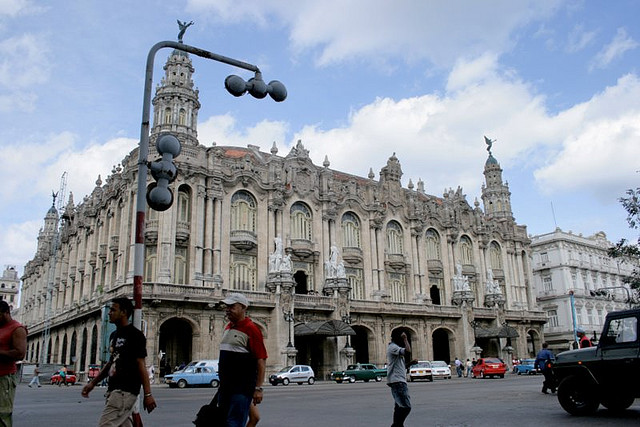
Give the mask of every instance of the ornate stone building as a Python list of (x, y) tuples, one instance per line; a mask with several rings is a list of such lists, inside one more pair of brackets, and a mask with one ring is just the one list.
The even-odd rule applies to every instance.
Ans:
[(574, 325), (583, 327), (591, 338), (598, 338), (608, 312), (630, 308), (633, 293), (623, 281), (632, 275), (633, 270), (638, 267), (638, 261), (630, 259), (613, 259), (608, 256), (607, 250), (614, 245), (608, 241), (604, 232), (598, 232), (591, 236), (584, 236), (556, 228), (554, 232), (532, 237), (533, 273), (539, 306), (547, 313), (548, 323), (545, 327), (545, 338), (554, 352), (568, 350), (575, 344)]
[[(147, 212), (142, 325), (148, 339), (148, 362), (164, 367), (199, 358), (216, 358), (225, 320), (215, 304), (228, 292), (241, 291), (251, 299), (250, 315), (263, 331), (269, 353), (268, 372), (294, 362), (311, 364), (320, 378), (351, 360), (384, 364), (386, 347), (392, 330), (401, 328), (408, 333), (417, 358), (451, 361), (455, 357), (502, 356), (531, 356), (539, 347), (546, 314), (537, 310), (530, 267), (531, 249), (525, 226), (518, 225), (512, 216), (509, 187), (502, 182), (502, 169), (490, 152), (484, 167), (486, 182), (482, 190), (484, 212), (477, 200), (471, 207), (460, 189), (445, 192), (441, 197), (425, 194), (423, 182), (401, 187), (402, 166), (394, 153), (376, 178), (372, 170), (366, 178), (332, 170), (327, 158), (321, 166), (314, 165), (301, 141), (283, 156), (274, 145), (268, 154), (257, 147), (203, 146), (197, 138), (198, 91), (194, 89), (192, 61), (187, 54), (174, 50), (165, 66), (165, 75), (155, 92), (151, 143), (163, 132), (173, 132), (182, 143), (178, 178), (173, 182), (174, 204), (167, 212)], [(35, 258), (26, 265), (23, 280), (23, 318), (29, 329), (28, 360), (72, 364), (80, 372), (105, 357), (102, 343), (107, 332), (102, 308), (115, 296), (132, 296), (137, 158), (135, 148), (103, 183), (99, 177), (94, 190), (76, 205), (72, 197), (62, 213), (53, 208), (46, 215)], [(150, 159), (158, 155), (152, 147)]]
[(6, 301), (13, 310), (18, 301), (18, 293), (20, 281), (16, 267), (11, 265), (6, 265), (0, 280), (0, 300)]

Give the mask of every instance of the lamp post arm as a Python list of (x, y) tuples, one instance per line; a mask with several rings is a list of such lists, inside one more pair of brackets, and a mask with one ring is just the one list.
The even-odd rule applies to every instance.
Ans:
[(148, 168), (147, 163), (149, 148), (150, 110), (154, 59), (158, 50), (168, 47), (187, 52), (202, 57), (258, 73), (261, 73), (257, 66), (241, 61), (178, 42), (170, 41), (161, 41), (152, 46), (147, 56), (144, 88), (142, 117), (139, 148), (138, 173), (136, 211), (136, 221), (134, 255), (134, 286), (133, 293), (134, 305), (133, 324), (136, 328), (141, 329), (142, 323), (142, 288), (144, 264), (144, 235), (146, 207), (146, 187)]

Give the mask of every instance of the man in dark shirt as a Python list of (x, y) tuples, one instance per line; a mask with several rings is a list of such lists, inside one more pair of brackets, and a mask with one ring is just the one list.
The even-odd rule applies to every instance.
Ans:
[(262, 384), (264, 379), (267, 354), (261, 331), (246, 314), (249, 302), (245, 295), (238, 293), (231, 293), (221, 302), (225, 307), (226, 314), (229, 321), (223, 334), (220, 347), (219, 366), (220, 387), (219, 392), (219, 404), (226, 416), (226, 427), (245, 427), (251, 403), (258, 404), (262, 402), (263, 396)]
[(132, 412), (142, 385), (144, 392), (143, 407), (150, 413), (155, 409), (156, 403), (151, 393), (150, 385), (145, 362), (146, 354), (146, 339), (142, 332), (129, 323), (129, 317), (133, 312), (133, 305), (128, 298), (115, 298), (112, 303), (109, 313), (109, 321), (116, 325), (116, 330), (110, 335), (111, 358), (96, 377), (91, 380), (82, 390), (82, 397), (88, 397), (93, 388), (105, 377), (109, 376), (106, 404), (99, 422), (99, 426), (127, 426), (132, 425)]
[(551, 363), (555, 360), (553, 353), (548, 349), (548, 343), (543, 341), (542, 345), (542, 349), (538, 353), (534, 365), (535, 368), (540, 370), (544, 376), (543, 386), (542, 389), (542, 393), (546, 394), (549, 392), (546, 390), (550, 389), (552, 393), (555, 393), (556, 389), (555, 379), (554, 379), (551, 367)]

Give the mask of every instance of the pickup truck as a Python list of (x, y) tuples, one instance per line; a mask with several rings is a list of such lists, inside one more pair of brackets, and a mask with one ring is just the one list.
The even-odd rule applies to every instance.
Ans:
[(342, 371), (335, 371), (331, 373), (331, 379), (336, 381), (337, 383), (341, 383), (344, 381), (348, 381), (349, 383), (353, 383), (359, 380), (366, 382), (373, 379), (377, 382), (381, 382), (382, 378), (387, 376), (387, 369), (378, 369), (374, 364), (362, 364), (358, 364), (348, 365), (346, 370)]
[(581, 416), (595, 414), (600, 404), (612, 412), (618, 412), (629, 408), (640, 395), (640, 341), (639, 336), (640, 308), (608, 313), (602, 333), (597, 346), (562, 352), (556, 356), (556, 360), (552, 365), (553, 376), (558, 385), (557, 393), (559, 402), (563, 409), (572, 415)]

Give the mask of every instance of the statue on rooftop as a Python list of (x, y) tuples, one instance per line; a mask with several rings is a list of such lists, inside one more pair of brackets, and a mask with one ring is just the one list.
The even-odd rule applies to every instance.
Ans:
[(179, 21), (181, 20), (177, 20), (178, 25), (180, 30), (178, 34), (178, 40), (181, 44), (182, 42), (183, 36), (185, 32), (188, 27), (194, 24), (194, 22), (192, 21), (188, 22), (190, 23)]

